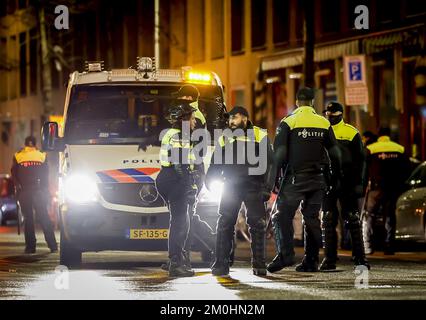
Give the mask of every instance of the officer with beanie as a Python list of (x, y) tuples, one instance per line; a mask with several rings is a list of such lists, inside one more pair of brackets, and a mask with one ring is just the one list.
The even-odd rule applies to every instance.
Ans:
[[(337, 236), (336, 229), (339, 217), (339, 210), (337, 204), (339, 201), (341, 209), (340, 213), (346, 226), (350, 233), (352, 242), (352, 253), (355, 266), (362, 265), (370, 267), (365, 257), (359, 211), (358, 210), (358, 200), (363, 194), (363, 175), (365, 164), (365, 158), (364, 149), (361, 136), (357, 129), (343, 121), (343, 106), (337, 102), (329, 102), (324, 111), (325, 116), (330, 122), (340, 150), (342, 158), (342, 169), (343, 175), (338, 189), (332, 188), (325, 198), (323, 209), (323, 229), (325, 252), (325, 257), (319, 269), (323, 271), (336, 269), (337, 253)], [(336, 172), (335, 167), (333, 171)]]

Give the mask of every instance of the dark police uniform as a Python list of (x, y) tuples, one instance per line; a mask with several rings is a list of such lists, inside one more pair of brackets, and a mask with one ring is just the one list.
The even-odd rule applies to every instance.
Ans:
[(194, 179), (192, 144), (189, 137), (184, 136), (181, 129), (175, 128), (170, 128), (163, 137), (161, 143), (160, 158), (161, 170), (156, 180), (157, 189), (168, 204), (170, 213), (169, 250), (170, 265), (169, 270), (171, 276), (190, 276), (194, 274), (188, 267), (184, 265), (184, 249), (188, 234), (189, 228), (189, 211), (192, 207), (195, 201), (196, 191), (197, 191)]
[(374, 249), (373, 246), (373, 232), (375, 220), (381, 211), (385, 219), (386, 238), (385, 241), (385, 253), (389, 254), (393, 254), (394, 250), (396, 219), (395, 211), (397, 198), (401, 192), (401, 188), (406, 178), (409, 164), (407, 156), (404, 153), (404, 147), (390, 140), (388, 135), (378, 137), (378, 141), (367, 146), (367, 161), (369, 180), (369, 189), (366, 201), (366, 228), (364, 241), (367, 253), (372, 253)]
[[(236, 221), (243, 201), (247, 209), (247, 221), (251, 238), (252, 264), (254, 274), (266, 274), (265, 261), (265, 242), (266, 214), (264, 202), (268, 199), (273, 185), (271, 171), (273, 167), (273, 153), (266, 131), (253, 125), (249, 121), (243, 135), (231, 136), (222, 136), (216, 146), (207, 175), (207, 186), (213, 179), (220, 179), (224, 181), (224, 186), (219, 208), (219, 216), (217, 228), (216, 257), (213, 269), (213, 275), (225, 275), (229, 273), (229, 262), (232, 249)], [(250, 163), (247, 155), (252, 149), (257, 157), (259, 157), (259, 152), (263, 147), (266, 152), (266, 172), (256, 175), (250, 175), (249, 169), (258, 166)], [(226, 163), (227, 156), (231, 155), (231, 150), (233, 163)], [(238, 161), (242, 154), (243, 161)], [(220, 163), (216, 162), (220, 159)]]
[(321, 266), (321, 270), (330, 270), (336, 268), (337, 254), (337, 237), (336, 228), (338, 223), (339, 213), (337, 202), (339, 202), (341, 207), (340, 212), (345, 223), (350, 232), (352, 241), (352, 248), (355, 265), (367, 265), (364, 251), (358, 206), (358, 198), (362, 197), (363, 189), (363, 175), (365, 163), (365, 155), (361, 137), (357, 129), (342, 120), (340, 122), (332, 126), (339, 148), (341, 152), (343, 177), (338, 190), (332, 190), (326, 195), (323, 207), (323, 223), (325, 251), (325, 258)]
[(27, 253), (34, 253), (36, 249), (36, 243), (34, 217), (34, 211), (41, 225), (47, 244), (51, 251), (57, 251), (57, 243), (55, 238), (53, 225), (48, 214), (47, 206), (49, 194), (48, 185), (48, 168), (46, 160), (46, 154), (33, 147), (26, 146), (20, 151), (16, 153), (13, 160), (12, 173), (13, 178), (18, 190), (18, 198), (24, 218), (25, 240)]
[[(194, 238), (201, 243), (205, 251), (209, 251), (213, 253), (215, 249), (215, 244), (216, 236), (212, 228), (204, 221), (201, 218), (196, 212), (197, 203), (195, 203), (193, 208), (190, 212), (190, 228), (185, 248), (185, 255), (189, 255)], [(204, 157), (204, 154), (195, 154), (196, 164), (194, 166), (194, 177), (198, 192), (197, 197), (203, 186), (205, 178), (205, 174), (204, 163), (198, 164), (203, 159), (197, 159), (198, 156)], [(206, 128), (206, 120), (203, 113), (198, 109), (198, 100), (190, 104), (196, 110), (194, 114), (196, 122), (195, 130), (200, 129), (205, 130), (205, 134), (209, 134)], [(199, 141), (194, 143), (194, 146), (203, 143), (203, 137)]]
[[(196, 212), (197, 203), (194, 203), (194, 207), (189, 210), (190, 218), (190, 228), (184, 251), (185, 260), (186, 264), (190, 262), (190, 253), (193, 243), (194, 237), (201, 244), (205, 252), (209, 251), (213, 253), (215, 246), (215, 240), (216, 238), (214, 232), (210, 226), (204, 221), (200, 217)], [(187, 101), (189, 105), (195, 109), (194, 114), (196, 122), (195, 130), (204, 130), (206, 135), (209, 134), (206, 128), (206, 120), (204, 114), (199, 110), (198, 101), (200, 94), (198, 90), (195, 86), (187, 84), (183, 86), (174, 94), (176, 97), (176, 103), (178, 104), (183, 101)], [(194, 170), (193, 175), (198, 189), (197, 197), (203, 186), (205, 178), (205, 172), (203, 160), (204, 154), (195, 154), (196, 163), (194, 166)], [(202, 144), (205, 137), (200, 137), (199, 141), (193, 141), (194, 145)], [(192, 97), (190, 101), (188, 101), (188, 97)]]
[[(325, 171), (329, 166), (328, 157), (323, 157), (326, 149), (329, 153), (331, 158), (337, 162), (340, 168), (340, 158), (336, 140), (329, 121), (316, 113), (311, 106), (300, 106), (290, 115), (282, 120), (277, 130), (277, 134), (274, 143), (275, 160), (278, 170), (283, 169), (285, 175), (282, 187), (278, 196), (277, 210), (272, 219), (274, 228), (277, 251), (277, 255), (268, 266), (268, 271), (273, 272), (279, 271), (284, 267), (294, 264), (294, 237), (293, 220), (296, 210), (301, 206), (304, 222), (305, 246), (305, 256), (301, 264), (295, 270), (300, 271), (317, 271), (319, 251), (322, 241), (319, 214), (327, 186), (325, 176)], [(313, 100), (314, 96), (312, 90), (303, 88), (298, 92), (298, 99), (303, 100)], [(303, 98), (299, 98), (301, 94)]]

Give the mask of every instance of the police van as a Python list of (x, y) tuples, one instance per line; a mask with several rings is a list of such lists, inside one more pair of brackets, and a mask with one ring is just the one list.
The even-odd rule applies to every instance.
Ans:
[[(219, 77), (214, 72), (198, 72), (189, 67), (176, 70), (155, 68), (155, 58), (139, 57), (137, 68), (104, 71), (102, 62), (87, 62), (85, 72), (71, 73), (66, 93), (62, 127), (55, 122), (46, 122), (42, 129), (42, 144), (44, 151), (59, 151), (59, 192), (60, 264), (68, 266), (81, 265), (83, 252), (108, 250), (139, 251), (160, 251), (167, 250), (169, 219), (168, 208), (156, 189), (155, 181), (160, 169), (160, 132), (170, 126), (167, 120), (168, 111), (174, 100), (174, 94), (185, 84), (191, 84), (197, 87), (200, 93), (198, 104), (199, 110), (205, 115), (207, 128), (210, 132), (223, 126), (225, 107), (223, 86)], [(198, 214), (214, 228), (217, 217), (218, 194), (220, 190), (210, 192), (203, 188), (199, 196)], [(208, 252), (202, 252), (202, 256), (208, 259)]]

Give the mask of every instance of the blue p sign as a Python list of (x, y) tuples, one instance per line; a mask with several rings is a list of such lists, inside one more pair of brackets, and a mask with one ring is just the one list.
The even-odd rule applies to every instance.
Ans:
[(362, 80), (362, 76), (361, 63), (360, 61), (350, 61), (349, 64), (349, 77), (351, 81), (360, 81)]

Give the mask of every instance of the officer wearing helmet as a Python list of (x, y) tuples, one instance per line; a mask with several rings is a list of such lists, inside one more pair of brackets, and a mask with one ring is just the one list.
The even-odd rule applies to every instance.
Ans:
[(199, 109), (198, 101), (200, 96), (199, 90), (195, 86), (188, 84), (181, 86), (181, 88), (174, 94), (176, 97), (177, 102), (182, 101), (188, 101), (192, 107), (196, 109), (195, 113), (196, 125), (195, 129), (204, 128), (206, 128), (206, 120), (204, 115)]
[(323, 221), (324, 249), (325, 257), (321, 264), (320, 270), (336, 270), (337, 252), (337, 235), (336, 231), (339, 215), (339, 211), (337, 204), (339, 201), (341, 209), (340, 213), (344, 221), (345, 225), (349, 230), (352, 242), (352, 253), (355, 266), (362, 265), (370, 268), (365, 256), (358, 207), (358, 200), (363, 194), (363, 175), (365, 168), (365, 158), (364, 149), (361, 136), (357, 129), (343, 121), (343, 106), (337, 102), (329, 102), (324, 111), (325, 116), (331, 123), (342, 157), (342, 171), (343, 175), (338, 189), (334, 188), (326, 195), (323, 206)]
[(333, 161), (340, 167), (340, 154), (334, 134), (329, 121), (316, 113), (313, 107), (314, 101), (314, 90), (310, 88), (301, 88), (297, 94), (297, 109), (291, 114), (282, 120), (277, 130), (277, 134), (274, 142), (275, 162), (278, 170), (284, 172), (277, 202), (277, 210), (272, 219), (274, 229), (277, 255), (267, 267), (269, 272), (277, 272), (283, 268), (294, 264), (294, 236), (293, 221), (296, 211), (300, 206), (304, 222), (305, 246), (305, 255), (302, 261), (295, 269), (299, 272), (318, 272), (319, 250), (322, 245), (321, 230), (319, 215), (327, 186), (325, 172), (329, 166), (329, 161), (323, 156), (327, 151)]
[[(213, 255), (215, 248), (215, 243), (216, 235), (212, 228), (204, 221), (200, 217), (196, 212), (197, 200), (190, 212), (190, 229), (184, 252), (186, 260), (188, 264), (190, 260), (190, 253), (194, 238), (198, 240), (201, 244), (204, 252), (209, 252)], [(174, 95), (176, 98), (176, 104), (187, 103), (195, 109), (194, 115), (196, 124), (194, 129), (204, 131), (198, 141), (193, 141), (194, 146), (203, 143), (203, 136), (209, 134), (206, 128), (206, 120), (203, 113), (199, 109), (198, 103), (200, 95), (199, 90), (194, 85), (184, 84)], [(196, 160), (194, 166), (194, 170), (193, 174), (199, 195), (205, 179), (205, 172), (203, 160), (205, 154), (194, 154)]]
[(192, 144), (190, 136), (196, 125), (195, 116), (196, 109), (187, 102), (182, 102), (171, 108), (168, 121), (173, 125), (165, 133), (162, 137), (160, 155), (161, 170), (156, 180), (157, 189), (168, 205), (170, 213), (170, 220), (168, 250), (169, 256), (169, 276), (174, 277), (184, 277), (193, 276), (194, 272), (190, 267), (184, 257), (184, 251), (189, 229), (189, 211), (193, 206), (197, 192), (197, 187), (194, 180), (194, 159), (192, 151)]

